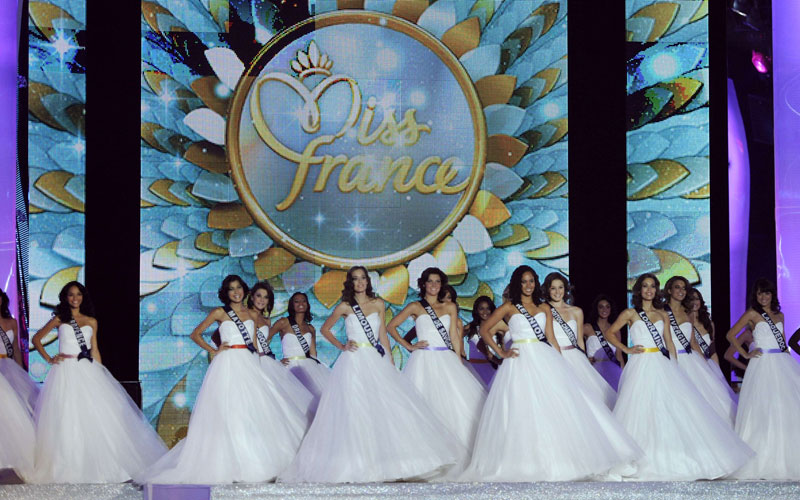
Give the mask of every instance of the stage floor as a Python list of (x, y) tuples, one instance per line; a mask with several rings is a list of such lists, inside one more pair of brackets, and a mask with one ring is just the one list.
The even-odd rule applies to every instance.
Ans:
[[(211, 487), (211, 498), (215, 500), (292, 498), (297, 499), (361, 499), (370, 498), (404, 499), (409, 498), (475, 500), (498, 499), (563, 499), (567, 500), (596, 499), (708, 499), (777, 499), (800, 498), (800, 482), (701, 481), (696, 482), (591, 482), (545, 483), (406, 483), (341, 485), (319, 484), (242, 484)], [(131, 484), (109, 485), (0, 485), (0, 500), (42, 500), (47, 499), (70, 500), (139, 500), (143, 498), (142, 490)]]

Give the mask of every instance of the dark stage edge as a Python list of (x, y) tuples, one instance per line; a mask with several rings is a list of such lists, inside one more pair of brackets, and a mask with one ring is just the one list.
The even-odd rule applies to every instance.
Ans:
[[(395, 498), (456, 499), (568, 499), (572, 500), (589, 499), (758, 499), (800, 498), (800, 482), (744, 481), (700, 481), (696, 482), (587, 482), (539, 483), (376, 483), (345, 485), (337, 484), (241, 484), (211, 487), (211, 498), (216, 500), (241, 499), (274, 499), (279, 498), (312, 499), (326, 498), (337, 499)], [(107, 485), (0, 485), (0, 499), (29, 500), (53, 499), (64, 500), (86, 499), (109, 500), (139, 500), (143, 498), (142, 490), (131, 484)]]

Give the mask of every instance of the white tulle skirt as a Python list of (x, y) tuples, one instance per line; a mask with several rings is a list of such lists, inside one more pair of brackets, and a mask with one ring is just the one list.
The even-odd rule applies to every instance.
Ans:
[(313, 399), (311, 407), (312, 413), (316, 411), (323, 393), (327, 387), (331, 375), (331, 371), (329, 367), (310, 358), (302, 358), (300, 359), (292, 359), (288, 365), (291, 374), (298, 379), (307, 390), (313, 395)]
[(485, 405), (478, 430), (471, 463), (462, 476), (463, 480), (519, 482), (536, 481), (567, 481), (605, 475), (613, 469), (626, 467), (640, 455), (641, 451), (615, 420), (609, 410), (598, 397), (585, 391), (563, 358), (552, 347), (540, 342), (513, 345), (520, 352), (518, 357), (505, 359), (498, 370)]
[(25, 403), (14, 390), (4, 377), (0, 375), (0, 425), (3, 429), (0, 433), (0, 469), (13, 469), (22, 480), (30, 480), (33, 472), (35, 437), (33, 420), (26, 407)]
[(585, 354), (578, 349), (561, 350), (563, 359), (564, 358), (570, 366), (573, 372), (585, 389), (597, 395), (605, 404), (609, 409), (613, 409), (617, 398), (617, 395), (615, 391), (596, 370), (589, 361)]
[(285, 399), (290, 401), (307, 416), (309, 425), (313, 417), (313, 413), (316, 409), (314, 405), (315, 398), (313, 394), (293, 375), (289, 369), (280, 362), (268, 356), (259, 356), (260, 367), (266, 376), (275, 383), (276, 388), (282, 393)]
[(454, 464), (466, 453), (456, 437), (450, 433), (427, 406), (418, 392), (394, 367), (388, 357), (382, 357), (374, 348), (363, 347), (354, 352), (346, 351), (341, 354), (333, 368), (329, 385), (321, 400), (313, 423), (290, 467), (279, 477), (279, 481), (292, 482), (325, 482), (332, 483), (388, 481), (407, 479), (423, 479), (440, 474)]
[(690, 354), (678, 354), (678, 364), (696, 388), (714, 410), (721, 417), (733, 428), (737, 410), (737, 402), (733, 395), (733, 391), (715, 375), (702, 355), (694, 352)]
[(669, 360), (658, 352), (631, 355), (622, 373), (619, 395), (614, 411), (616, 417), (644, 451), (645, 455), (639, 462), (639, 469), (634, 478), (640, 480), (683, 480), (714, 479), (731, 474), (747, 462), (754, 452), (733, 432), (731, 428), (712, 408), (695, 388), (675, 361)]
[(40, 392), (40, 385), (30, 377), (28, 373), (23, 369), (11, 358), (0, 358), (0, 373), (23, 400), (32, 415)]
[(35, 472), (32, 482), (45, 483), (115, 483), (127, 481), (153, 463), (166, 452), (167, 448), (130, 397), (104, 366), (97, 362), (73, 359), (65, 359), (51, 367), (37, 404), (35, 418), (36, 423)]
[(266, 377), (260, 367), (257, 356), (244, 349), (228, 349), (215, 356), (206, 373), (191, 416), (187, 437), (147, 470), (133, 479), (139, 484), (152, 483), (171, 484), (175, 483), (214, 484), (237, 482), (263, 482), (272, 480), (287, 467), (295, 455), (307, 427), (306, 417), (277, 387), (275, 381)]
[(617, 364), (607, 359), (607, 358), (603, 353), (602, 358), (596, 359), (595, 363), (592, 366), (603, 378), (615, 392), (618, 391), (620, 377), (623, 369)]
[(750, 359), (744, 378), (739, 396), (739, 403), (735, 429), (739, 436), (757, 452), (757, 456), (733, 475), (738, 478), (749, 479), (800, 480), (800, 428), (797, 423), (800, 412), (800, 367), (790, 354), (782, 353), (778, 354), (766, 353), (759, 357)]
[(449, 350), (431, 350), (419, 349), (412, 352), (402, 373), (414, 386), (447, 429), (456, 437), (464, 448), (465, 453), (459, 460), (457, 464), (448, 471), (448, 477), (460, 474), (469, 462), (469, 451), (473, 449), (475, 437), (486, 398), (487, 392), (483, 385), (462, 363), (458, 355)]

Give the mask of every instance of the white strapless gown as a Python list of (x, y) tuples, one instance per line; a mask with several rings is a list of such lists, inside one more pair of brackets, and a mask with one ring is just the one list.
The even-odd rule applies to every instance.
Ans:
[(4, 377), (0, 375), (0, 469), (13, 469), (21, 479), (28, 480), (33, 472), (35, 437), (33, 420), (26, 407), (26, 403), (21, 399)]
[[(463, 447), (427, 406), (418, 392), (392, 364), (389, 352), (383, 357), (370, 345), (355, 315), (351, 313), (345, 320), (347, 338), (360, 344), (358, 350), (342, 352), (333, 368), (328, 388), (322, 397), (314, 420), (292, 465), (279, 477), (279, 481), (292, 482), (322, 482), (331, 483), (388, 481), (426, 478), (440, 474), (465, 454)], [(378, 333), (380, 320), (378, 313), (372, 313), (367, 318), (374, 332)]]
[[(28, 373), (18, 365), (6, 351), (5, 346), (0, 344), (0, 352), (9, 356), (5, 358), (0, 358), (0, 373), (23, 400), (29, 413), (33, 414), (34, 408), (40, 392), (40, 385), (30, 377)], [(12, 330), (6, 333), (13, 346), (16, 331)]]
[[(657, 351), (630, 355), (621, 377), (619, 394), (614, 414), (645, 452), (634, 479), (643, 480), (680, 480), (715, 479), (731, 474), (747, 462), (754, 452), (736, 435), (728, 424), (711, 407), (693, 385), (676, 363)], [(644, 322), (637, 320), (628, 331), (633, 345), (641, 345), (647, 348), (655, 348), (655, 344)], [(659, 332), (663, 332), (663, 321), (654, 323)]]
[[(264, 355), (259, 342), (254, 343), (259, 355), (259, 363), (262, 370), (267, 377), (275, 382), (275, 386), (283, 395), (285, 399), (291, 401), (307, 416), (309, 425), (313, 419), (314, 403), (314, 395), (292, 374), (290, 370), (279, 361), (272, 357)], [(270, 332), (268, 326), (263, 326), (258, 330), (257, 335), (262, 335), (266, 338)]]
[[(558, 343), (561, 348), (561, 354), (570, 366), (573, 372), (581, 385), (589, 392), (601, 399), (609, 409), (613, 409), (617, 396), (616, 392), (602, 376), (595, 370), (585, 354), (578, 349), (572, 347), (569, 337), (558, 322), (554, 321), (553, 326), (555, 336)], [(573, 319), (566, 323), (577, 335), (582, 333), (577, 331), (577, 321)]]
[[(619, 379), (623, 369), (615, 362), (609, 359), (596, 335), (587, 336), (585, 343), (588, 356), (592, 357), (596, 360), (592, 366), (598, 372), (614, 391), (618, 391)], [(617, 352), (613, 345), (608, 344), (614, 354)]]
[[(151, 483), (172, 484), (176, 483), (217, 484), (236, 482), (263, 482), (272, 480), (287, 467), (295, 455), (308, 425), (306, 415), (288, 399), (278, 387), (275, 379), (268, 378), (260, 368), (258, 356), (246, 349), (234, 348), (223, 351), (214, 357), (208, 368), (191, 414), (187, 436), (160, 460), (133, 479), (140, 484)], [(227, 319), (219, 327), (222, 342), (232, 346), (243, 346), (244, 342), (235, 324)], [(243, 321), (252, 336), (253, 320)]]
[[(614, 469), (624, 468), (640, 456), (641, 452), (600, 399), (588, 393), (579, 383), (570, 366), (553, 348), (537, 340), (527, 320), (520, 314), (515, 314), (508, 320), (514, 347), (520, 352), (518, 357), (505, 359), (498, 369), (482, 414), (471, 462), (462, 477), (467, 480), (510, 482), (545, 481), (569, 481), (605, 475)], [(544, 326), (545, 314), (540, 312), (534, 318)]]
[[(800, 412), (800, 367), (792, 355), (787, 353), (769, 352), (778, 350), (778, 345), (768, 325), (763, 321), (756, 324), (753, 334), (755, 346), (765, 352), (759, 358), (750, 358), (739, 396), (739, 404), (735, 430), (757, 453), (756, 457), (736, 473), (734, 477), (746, 479), (800, 480), (800, 428), (797, 423)], [(777, 327), (783, 334), (783, 323), (777, 323)]]
[[(428, 341), (428, 348), (415, 350), (411, 353), (403, 373), (422, 395), (427, 404), (436, 414), (449, 431), (458, 438), (466, 453), (457, 465), (447, 472), (450, 477), (460, 473), (468, 464), (482, 410), (488, 393), (480, 380), (463, 365), (461, 359), (452, 350), (448, 349), (430, 317), (426, 314), (416, 317), (416, 330), (419, 341)], [(440, 319), (445, 327), (449, 328), (450, 316), (446, 316)]]
[[(330, 368), (326, 365), (313, 359), (306, 357), (305, 353), (297, 338), (294, 333), (288, 333), (281, 336), (282, 349), (284, 358), (289, 360), (288, 366), (290, 371), (306, 388), (313, 396), (311, 407), (312, 414), (316, 410), (321, 397), (328, 385), (331, 373)], [(311, 332), (307, 332), (302, 335), (308, 344), (311, 342)]]
[[(718, 363), (711, 358), (707, 358), (706, 361), (710, 367), (715, 376), (721, 380), (725, 384), (730, 387), (728, 380), (724, 373), (722, 372), (720, 367)], [(701, 335), (706, 343), (706, 344), (711, 345), (711, 338), (710, 334), (706, 333)], [(734, 400), (738, 401), (738, 394), (733, 393)]]
[[(99, 363), (72, 357), (52, 366), (45, 381), (36, 409), (35, 419), (36, 423), (35, 472), (31, 482), (44, 483), (118, 483), (128, 481), (164, 454), (168, 449), (127, 393), (106, 368)], [(59, 349), (62, 354), (75, 356), (81, 352), (73, 329), (69, 324), (61, 324), (58, 329)], [(93, 330), (89, 325), (81, 328), (88, 347), (92, 345)]]

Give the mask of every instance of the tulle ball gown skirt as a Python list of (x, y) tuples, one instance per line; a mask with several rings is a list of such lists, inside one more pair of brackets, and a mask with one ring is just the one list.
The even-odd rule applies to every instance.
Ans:
[(11, 358), (0, 358), (0, 373), (23, 400), (28, 410), (32, 415), (40, 390), (39, 384), (32, 379), (28, 373), (24, 370)]
[(135, 478), (137, 483), (167, 483), (219, 484), (237, 482), (263, 482), (272, 480), (287, 467), (295, 455), (307, 427), (306, 415), (283, 395), (272, 380), (268, 379), (261, 370), (257, 357), (245, 349), (228, 349), (215, 356), (206, 373), (191, 416), (187, 436), (164, 457)]
[(101, 363), (73, 359), (66, 359), (51, 367), (40, 396), (35, 415), (36, 429), (35, 463), (36, 469), (32, 482), (45, 483), (112, 483), (125, 482), (154, 462), (166, 452), (166, 447), (123, 388)]
[(584, 353), (578, 349), (562, 349), (562, 356), (572, 369), (575, 375), (586, 389), (593, 392), (602, 399), (609, 409), (613, 409), (616, 401), (617, 395), (614, 388), (602, 377), (592, 365)]
[(274, 382), (278, 390), (283, 394), (285, 398), (293, 402), (303, 413), (307, 415), (310, 424), (314, 409), (314, 395), (291, 373), (289, 369), (280, 362), (268, 356), (259, 356), (259, 363), (262, 370), (267, 377)]
[(0, 433), (0, 469), (13, 469), (22, 480), (29, 480), (33, 472), (35, 436), (33, 420), (26, 407), (26, 403), (18, 395), (4, 377), (0, 375), (0, 425), (2, 429)]

